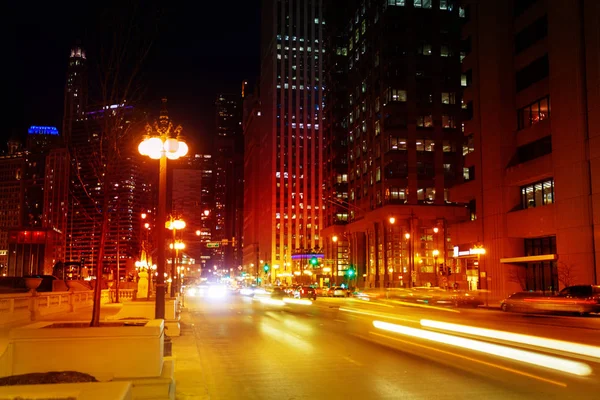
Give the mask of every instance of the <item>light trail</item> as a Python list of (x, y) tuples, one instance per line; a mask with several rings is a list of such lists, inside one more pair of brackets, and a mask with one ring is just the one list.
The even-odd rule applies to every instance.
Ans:
[(381, 321), (373, 321), (373, 326), (380, 329), (422, 339), (463, 348), (497, 356), (503, 358), (514, 360), (571, 374), (581, 376), (589, 376), (592, 372), (591, 367), (587, 364), (576, 361), (569, 360), (524, 350), (509, 347), (456, 336), (393, 324)]
[(506, 341), (519, 343), (555, 350), (596, 358), (600, 358), (600, 347), (577, 343), (516, 333), (476, 327), (457, 324), (431, 320), (424, 319), (419, 322), (424, 327), (450, 331)]

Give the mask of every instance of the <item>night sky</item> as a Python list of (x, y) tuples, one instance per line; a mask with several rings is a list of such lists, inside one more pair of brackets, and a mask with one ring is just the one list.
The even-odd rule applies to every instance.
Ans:
[[(2, 130), (2, 148), (10, 135), (24, 136), (29, 125), (51, 125), (61, 127), (64, 89), (70, 48), (78, 39), (86, 50), (88, 59), (93, 62), (100, 45), (104, 45), (113, 20), (109, 14), (123, 16), (133, 15), (137, 38), (154, 38), (148, 58), (142, 66), (141, 80), (144, 92), (142, 101), (151, 109), (159, 110), (161, 97), (166, 96), (169, 100), (170, 116), (183, 125), (186, 136), (197, 138), (200, 144), (198, 151), (206, 151), (202, 143), (214, 135), (215, 103), (216, 93), (240, 91), (242, 79), (256, 80), (259, 72), (260, 37), (260, 0), (208, 1), (142, 1), (143, 7), (133, 12), (136, 2), (124, 0), (107, 7), (110, 2), (38, 2), (10, 2), (4, 26), (7, 47), (3, 53), (4, 80), (9, 93), (4, 93), (4, 103), (9, 105), (5, 119), (9, 122)], [(95, 77), (94, 73), (90, 73), (90, 81)]]

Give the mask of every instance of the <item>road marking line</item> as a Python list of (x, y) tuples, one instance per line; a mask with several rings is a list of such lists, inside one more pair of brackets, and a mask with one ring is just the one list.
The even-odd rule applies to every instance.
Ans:
[(308, 313), (305, 313), (305, 315), (312, 317), (313, 317), (313, 315)]
[(531, 378), (563, 387), (567, 387), (567, 384), (538, 376), (522, 371), (492, 363), (480, 360), (448, 351), (443, 350), (433, 347), (415, 343), (415, 342), (403, 340), (386, 335), (371, 331), (369, 331), (369, 334), (381, 337), (406, 344), (412, 345), (430, 350), (464, 359), (466, 360), (493, 367), (506, 371)]
[(363, 366), (363, 364), (357, 361), (356, 361), (349, 357), (345, 356), (344, 359), (358, 366)]
[(457, 313), (461, 313), (461, 311), (442, 307), (427, 305), (413, 303), (395, 300), (384, 300), (391, 303), (392, 303), (410, 307), (415, 307), (431, 309), (450, 312)]
[(347, 323), (347, 321), (338, 319), (334, 319), (333, 321), (343, 323)]
[(393, 316), (391, 315), (374, 312), (358, 311), (360, 310), (352, 309), (340, 308), (340, 311), (342, 311), (359, 314), (375, 317), (390, 319), (408, 322), (419, 323), (419, 319), (410, 319)]

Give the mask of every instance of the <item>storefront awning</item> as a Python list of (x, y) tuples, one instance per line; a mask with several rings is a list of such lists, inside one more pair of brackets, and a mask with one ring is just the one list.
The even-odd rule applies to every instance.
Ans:
[(527, 263), (547, 261), (554, 261), (558, 259), (558, 254), (544, 254), (546, 255), (525, 256), (519, 257), (505, 258), (501, 258), (500, 261), (502, 263)]

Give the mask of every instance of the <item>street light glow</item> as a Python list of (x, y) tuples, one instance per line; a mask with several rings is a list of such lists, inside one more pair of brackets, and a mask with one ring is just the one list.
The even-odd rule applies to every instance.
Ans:
[(433, 230), (434, 233), (438, 233), (439, 229), (438, 227), (434, 227)]
[(333, 236), (332, 239), (332, 240), (334, 243), (338, 241), (338, 237), (337, 236)]
[(396, 220), (395, 217), (391, 217), (390, 216), (389, 221), (390, 224), (394, 224)]
[(410, 239), (410, 233), (405, 233), (405, 237), (406, 239)]

